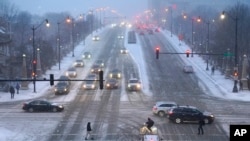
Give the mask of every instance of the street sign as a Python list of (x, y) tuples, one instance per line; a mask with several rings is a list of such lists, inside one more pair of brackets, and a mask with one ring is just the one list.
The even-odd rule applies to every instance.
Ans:
[(229, 52), (225, 53), (222, 55), (225, 57), (229, 57), (234, 56), (234, 54)]

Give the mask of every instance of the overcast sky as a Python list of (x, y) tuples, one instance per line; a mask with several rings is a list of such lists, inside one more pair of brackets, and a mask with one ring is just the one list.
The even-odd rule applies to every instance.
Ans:
[(115, 10), (119, 13), (124, 16), (126, 16), (129, 18), (142, 12), (147, 9), (147, 0), (9, 0), (10, 2), (14, 4), (23, 11), (27, 11), (32, 13), (35, 14), (43, 15), (44, 13), (51, 12), (58, 12), (67, 11), (76, 16), (80, 14), (85, 13), (90, 9), (92, 8), (93, 9), (103, 7), (111, 7), (109, 8)]

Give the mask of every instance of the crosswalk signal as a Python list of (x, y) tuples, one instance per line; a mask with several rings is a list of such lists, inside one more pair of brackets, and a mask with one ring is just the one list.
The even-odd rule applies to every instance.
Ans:
[(190, 52), (190, 50), (186, 50), (186, 56), (188, 59)]
[(156, 49), (156, 59), (159, 59), (159, 52), (160, 48), (158, 46)]
[(53, 86), (54, 84), (54, 75), (52, 74), (50, 74), (50, 85)]
[(99, 72), (99, 80), (100, 88), (102, 91), (103, 87), (103, 70), (102, 70), (100, 71)]

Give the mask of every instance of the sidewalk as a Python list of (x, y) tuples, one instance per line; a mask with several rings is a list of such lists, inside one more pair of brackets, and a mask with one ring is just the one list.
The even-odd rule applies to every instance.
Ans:
[[(234, 84), (234, 81), (231, 79), (226, 79), (224, 75), (222, 75), (220, 71), (215, 69), (215, 71), (213, 75), (211, 73), (211, 65), (208, 66), (210, 70), (206, 70), (207, 64), (199, 55), (193, 55), (193, 57), (191, 57), (191, 55), (187, 58), (185, 54), (180, 55), (180, 56), (185, 63), (193, 66), (195, 71), (196, 76), (200, 79), (203, 85), (202, 85), (206, 91), (210, 91), (206, 93), (211, 96), (218, 97), (224, 99), (238, 100), (243, 101), (250, 101), (250, 91), (248, 90), (242, 90), (235, 93), (232, 92)], [(181, 42), (181, 46), (178, 37), (174, 36), (174, 34), (171, 38), (171, 33), (167, 31), (162, 32), (175, 48), (177, 52), (185, 53), (188, 48), (190, 50), (189, 46), (187, 45), (183, 42)], [(237, 85), (237, 86), (239, 90), (239, 85)]]

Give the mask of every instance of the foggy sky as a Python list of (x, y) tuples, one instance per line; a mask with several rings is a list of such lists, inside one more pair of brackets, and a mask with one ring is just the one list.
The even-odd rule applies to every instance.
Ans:
[(33, 14), (37, 14), (42, 15), (49, 12), (58, 12), (56, 13), (65, 12), (69, 12), (73, 15), (75, 15), (75, 16), (80, 14), (87, 13), (88, 10), (103, 7), (111, 7), (109, 8), (115, 10), (120, 14), (129, 18), (141, 13), (145, 10), (147, 9), (147, 0), (9, 0), (10, 2), (14, 4), (22, 11), (27, 11)]

